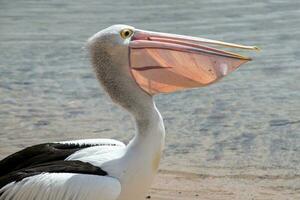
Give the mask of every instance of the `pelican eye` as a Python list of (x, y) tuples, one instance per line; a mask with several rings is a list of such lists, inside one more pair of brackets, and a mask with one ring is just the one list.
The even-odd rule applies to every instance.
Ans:
[(133, 32), (133, 30), (129, 29), (123, 29), (120, 33), (120, 34), (123, 39), (130, 38), (128, 37), (132, 36)]

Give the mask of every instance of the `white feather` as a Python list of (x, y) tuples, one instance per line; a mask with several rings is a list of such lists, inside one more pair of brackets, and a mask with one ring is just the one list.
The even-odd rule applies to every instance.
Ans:
[(125, 144), (117, 140), (111, 139), (80, 139), (82, 140), (78, 140), (62, 141), (57, 143), (66, 144), (74, 144), (85, 145), (85, 144), (106, 146), (121, 146), (125, 147)]
[(104, 176), (88, 175), (68, 173), (44, 173), (42, 174), (26, 178), (19, 182), (15, 182), (11, 183), (0, 189), (0, 193), (3, 193), (0, 198), (0, 200), (69, 200), (116, 200), (121, 192), (121, 187), (120, 183), (117, 179), (110, 177)]
[(58, 143), (79, 144), (90, 144), (97, 145), (99, 146), (94, 146), (82, 149), (72, 154), (64, 160), (78, 160), (83, 162), (87, 162), (95, 166), (101, 167), (102, 164), (108, 161), (109, 161), (120, 158), (124, 155), (126, 147), (125, 144), (119, 141), (111, 139), (90, 139), (86, 140), (80, 140), (68, 141), (60, 142)]
[(91, 147), (80, 150), (70, 155), (66, 160), (78, 160), (83, 162), (87, 162), (95, 166), (100, 167), (103, 163), (120, 158), (124, 155), (126, 149), (125, 147), (115, 146), (93, 146), (95, 147)]

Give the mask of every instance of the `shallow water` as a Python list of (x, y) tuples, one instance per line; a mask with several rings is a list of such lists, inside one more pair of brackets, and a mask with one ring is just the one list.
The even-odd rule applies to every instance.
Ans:
[[(116, 23), (128, 24), (144, 29), (198, 36), (251, 45), (259, 45), (263, 50), (259, 53), (251, 53), (256, 59), (218, 83), (209, 87), (156, 97), (157, 106), (163, 115), (167, 131), (166, 148), (161, 168), (200, 172), (204, 170), (210, 173), (249, 173), (257, 174), (282, 173), (299, 177), (300, 171), (300, 60), (300, 2), (296, 0), (276, 1), (244, 1), (232, 0), (224, 2), (220, 0), (204, 1), (124, 1), (117, 3), (107, 0), (74, 1), (0, 0), (0, 153), (1, 159), (6, 155), (29, 145), (49, 141), (82, 138), (109, 137), (127, 141), (133, 136), (134, 126), (129, 115), (110, 101), (99, 86), (93, 74), (83, 47), (87, 38), (99, 30)], [(289, 186), (300, 188), (299, 179), (295, 179)]]

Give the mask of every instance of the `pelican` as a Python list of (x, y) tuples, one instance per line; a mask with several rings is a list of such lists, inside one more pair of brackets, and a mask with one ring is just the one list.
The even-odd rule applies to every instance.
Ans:
[(219, 46), (252, 50), (257, 50), (256, 46), (247, 46), (194, 37), (141, 30), (127, 25), (113, 25), (97, 33), (88, 39), (86, 46), (90, 56), (92, 65), (97, 78), (111, 99), (130, 113), (136, 121), (136, 133), (132, 140), (126, 145), (120, 141), (109, 139), (92, 139), (45, 143), (29, 147), (7, 157), (0, 162), (0, 200), (111, 200), (135, 200), (144, 199), (147, 192), (158, 169), (164, 145), (165, 135), (165, 130), (162, 118), (153, 100), (154, 94), (169, 93), (185, 89), (202, 87), (214, 83), (251, 59), (245, 56), (215, 48)]

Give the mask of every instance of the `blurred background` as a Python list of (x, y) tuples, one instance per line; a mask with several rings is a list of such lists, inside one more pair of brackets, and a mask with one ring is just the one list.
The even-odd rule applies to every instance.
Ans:
[(165, 153), (160, 169), (176, 170), (200, 173), (265, 175), (270, 174), (285, 175), (289, 177), (286, 187), (299, 189), (300, 163), (300, 47), (300, 1), (290, 0), (239, 1), (235, 0), (187, 1), (137, 1), (85, 0), (69, 1), (51, 0), (47, 1), (33, 0), (0, 0), (0, 158), (27, 146), (44, 142), (83, 138), (113, 138), (128, 142), (134, 133), (134, 125), (130, 116), (111, 102), (100, 87), (92, 71), (84, 46), (87, 39), (96, 32), (113, 24), (127, 24), (142, 29), (196, 36), (249, 45), (257, 45), (263, 50), (259, 53), (253, 52), (254, 60), (218, 83), (205, 88), (158, 96), (156, 98), (157, 105), (164, 118), (167, 133)]

